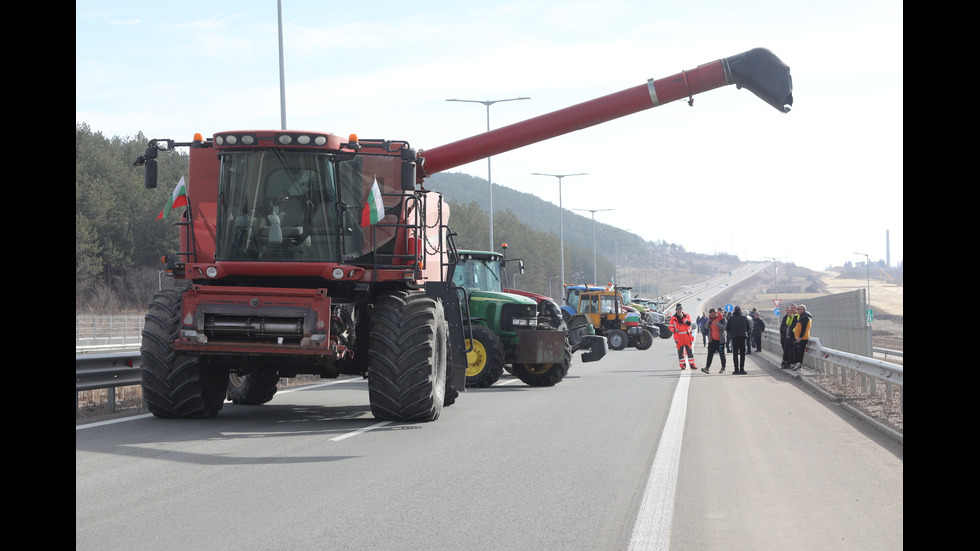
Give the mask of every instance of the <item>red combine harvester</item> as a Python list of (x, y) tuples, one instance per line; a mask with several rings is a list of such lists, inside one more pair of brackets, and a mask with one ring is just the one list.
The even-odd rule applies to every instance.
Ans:
[(133, 165), (145, 167), (146, 188), (156, 187), (158, 152), (188, 146), (190, 166), (186, 184), (187, 207), (179, 220), (180, 251), (165, 257), (168, 273), (188, 285), (159, 292), (148, 307), (141, 351), (143, 396), (150, 411), (158, 417), (213, 417), (228, 399), (236, 403), (258, 405), (272, 400), (279, 378), (308, 374), (331, 378), (348, 373), (367, 377), (371, 410), (378, 420), (431, 421), (465, 389), (466, 351), (460, 289), (451, 284), (456, 251), (448, 224), (449, 208), (440, 195), (423, 188), (428, 175), (730, 84), (749, 90), (784, 114), (792, 106), (792, 84), (788, 67), (766, 49), (755, 49), (687, 71), (427, 151), (415, 151), (406, 141), (347, 138), (328, 133), (281, 130), (220, 131), (206, 140), (197, 135), (191, 143), (155, 138)]

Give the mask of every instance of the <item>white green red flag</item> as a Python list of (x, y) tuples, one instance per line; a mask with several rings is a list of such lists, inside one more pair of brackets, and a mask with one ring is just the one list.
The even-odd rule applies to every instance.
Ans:
[(186, 192), (186, 185), (182, 176), (176, 187), (172, 193), (171, 199), (160, 212), (156, 220), (166, 219), (173, 209), (183, 206), (187, 206), (188, 202)]
[(371, 191), (362, 210), (361, 227), (365, 227), (376, 224), (384, 217), (384, 205), (382, 199), (381, 192), (375, 176), (372, 186)]

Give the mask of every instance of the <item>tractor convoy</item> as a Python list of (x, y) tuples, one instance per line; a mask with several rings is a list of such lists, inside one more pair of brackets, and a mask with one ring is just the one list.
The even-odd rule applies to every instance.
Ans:
[[(185, 284), (158, 292), (149, 305), (141, 347), (143, 396), (150, 412), (159, 417), (213, 417), (227, 400), (255, 406), (272, 400), (280, 377), (360, 375), (366, 378), (372, 415), (385, 421), (434, 421), (465, 387), (476, 366), (469, 361), (484, 335), (480, 321), (491, 316), (472, 307), (482, 292), (470, 292), (460, 278), (473, 258), (463, 258), (455, 246), (447, 201), (423, 186), (428, 175), (730, 84), (749, 90), (782, 113), (792, 106), (792, 85), (788, 67), (766, 49), (755, 49), (658, 80), (436, 148), (419, 151), (403, 140), (344, 138), (330, 133), (287, 130), (222, 131), (186, 142), (153, 138), (133, 164), (145, 167), (145, 186), (157, 186), (157, 156), (181, 148), (189, 148), (189, 172), (182, 192), (187, 204), (177, 221), (180, 249), (164, 257), (168, 274)], [(573, 346), (588, 347), (593, 357), (604, 352), (599, 339), (576, 339), (589, 331), (578, 318), (576, 325), (545, 321), (537, 304), (522, 304), (513, 295), (500, 297), (501, 308), (493, 312), (498, 338), (522, 320), (548, 326), (548, 330), (514, 330), (502, 354), (526, 384), (546, 386), (558, 382), (567, 370)], [(513, 313), (502, 304), (517, 305)]]

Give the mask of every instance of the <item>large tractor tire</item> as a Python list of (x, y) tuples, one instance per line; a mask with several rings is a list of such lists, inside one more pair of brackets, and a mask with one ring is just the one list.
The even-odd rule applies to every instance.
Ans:
[(637, 335), (631, 339), (634, 347), (639, 350), (648, 350), (652, 345), (654, 338), (652, 332), (642, 328), (638, 335)]
[(372, 414), (379, 420), (422, 422), (435, 421), (439, 416), (444, 404), (447, 384), (448, 340), (448, 325), (442, 303), (418, 291), (400, 291), (378, 297), (372, 317), (368, 351), (368, 387)]
[(171, 288), (158, 292), (150, 303), (142, 334), (141, 357), (141, 377), (143, 398), (149, 411), (157, 417), (172, 418), (207, 418), (216, 416), (223, 406), (229, 381), (228, 369), (209, 365), (196, 355), (175, 355), (174, 343), (178, 336), (182, 296), (180, 290)]
[(466, 386), (483, 388), (491, 386), (498, 381), (503, 372), (505, 365), (505, 353), (503, 345), (498, 335), (485, 326), (472, 325), (472, 342), (468, 338), (465, 344), (467, 349), (472, 348), (467, 354)]
[(622, 350), (626, 348), (628, 344), (628, 337), (625, 331), (614, 329), (603, 332), (608, 342), (609, 348), (613, 350)]
[(277, 387), (280, 379), (277, 372), (269, 369), (253, 371), (244, 375), (231, 374), (227, 395), (227, 399), (238, 405), (260, 405), (271, 401), (277, 391)]
[(530, 386), (541, 387), (548, 387), (553, 386), (562, 380), (567, 373), (570, 367), (572, 354), (571, 347), (566, 336), (564, 351), (564, 357), (562, 363), (527, 364), (517, 363), (513, 364), (513, 372), (521, 381)]
[(664, 324), (656, 324), (659, 330), (659, 337), (662, 339), (667, 339), (672, 337), (672, 333), (670, 330), (668, 325)]

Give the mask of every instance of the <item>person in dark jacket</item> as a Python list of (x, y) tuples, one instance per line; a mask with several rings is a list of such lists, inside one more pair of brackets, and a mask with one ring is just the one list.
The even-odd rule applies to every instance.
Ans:
[(798, 305), (798, 317), (797, 322), (791, 330), (794, 343), (794, 356), (791, 362), (793, 371), (799, 370), (802, 366), (806, 349), (810, 335), (812, 324), (812, 317), (806, 309), (805, 305)]
[(752, 323), (751, 341), (749, 346), (749, 350), (754, 345), (757, 352), (761, 352), (761, 337), (765, 329), (765, 324), (758, 312), (754, 312), (752, 316), (753, 324)]
[(696, 323), (697, 324), (698, 332), (702, 337), (702, 344), (705, 348), (707, 345), (708, 337), (708, 333), (707, 326), (708, 318), (706, 314), (702, 313), (702, 314), (698, 316)]
[(733, 313), (728, 319), (727, 330), (729, 336), (732, 342), (732, 351), (734, 368), (733, 375), (745, 374), (745, 366), (746, 346), (750, 332), (750, 323), (748, 317), (743, 314), (740, 306), (735, 306)]
[(797, 304), (790, 304), (787, 314), (782, 318), (780, 326), (780, 335), (783, 354), (781, 365), (781, 369), (790, 369), (795, 345), (795, 339), (792, 330), (798, 318), (797, 309)]
[(751, 355), (754, 341), (753, 334), (758, 313), (758, 308), (754, 308), (746, 315), (749, 319), (750, 330), (749, 334), (749, 338), (747, 342), (746, 355)]

